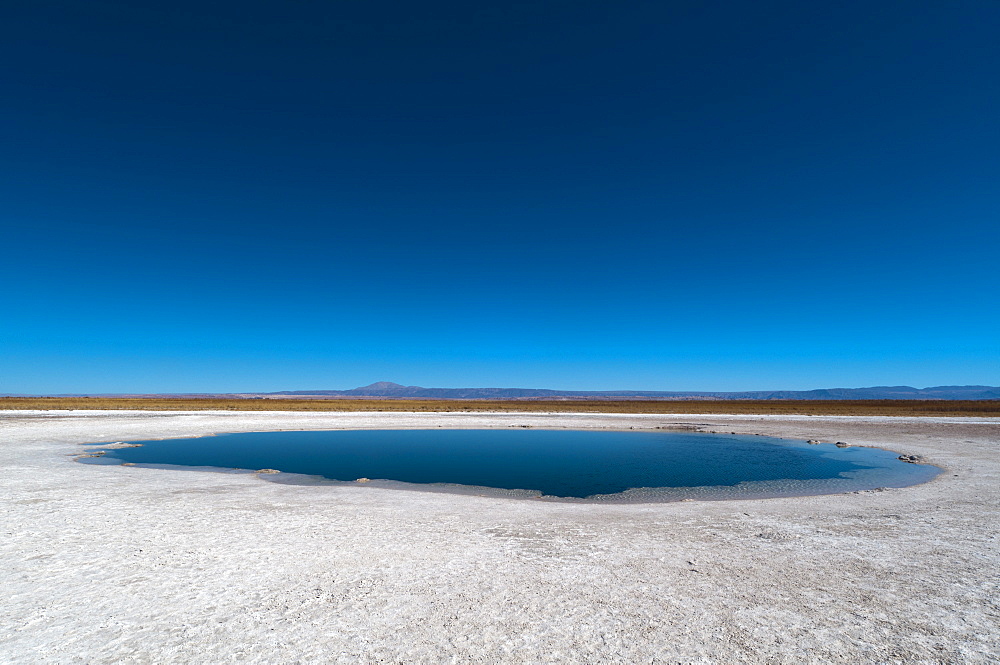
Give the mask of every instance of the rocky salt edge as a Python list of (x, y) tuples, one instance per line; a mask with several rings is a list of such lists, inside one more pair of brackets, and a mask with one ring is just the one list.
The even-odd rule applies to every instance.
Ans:
[[(144, 412), (0, 412), (0, 482), (4, 511), (0, 556), (8, 599), (0, 606), (0, 661), (34, 663), (301, 662), (994, 662), (1000, 657), (998, 551), (1000, 524), (1000, 419), (677, 415)], [(214, 474), (134, 467), (77, 464), (82, 442), (106, 443), (243, 431), (353, 428), (518, 427), (689, 428), (883, 447), (947, 469), (931, 483), (902, 489), (782, 499), (611, 505), (554, 503), (438, 493), (385, 491), (368, 484), (310, 487), (263, 482), (261, 474)]]

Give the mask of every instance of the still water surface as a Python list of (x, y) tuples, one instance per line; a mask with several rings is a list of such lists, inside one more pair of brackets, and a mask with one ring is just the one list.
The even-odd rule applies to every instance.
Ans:
[(140, 447), (111, 449), (92, 462), (255, 470), (276, 468), (284, 473), (266, 478), (280, 482), (324, 483), (372, 479), (374, 485), (466, 492), (489, 488), (485, 493), (575, 499), (666, 501), (687, 498), (720, 499), (831, 493), (912, 485), (930, 480), (941, 471), (935, 466), (900, 463), (895, 452), (863, 447), (838, 448), (831, 444), (810, 445), (804, 442), (757, 436), (670, 432), (543, 430), (436, 430), (352, 430), (238, 433), (199, 438), (144, 441)]

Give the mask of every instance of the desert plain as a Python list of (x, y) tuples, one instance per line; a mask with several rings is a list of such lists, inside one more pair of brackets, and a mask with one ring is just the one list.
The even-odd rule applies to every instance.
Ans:
[[(1000, 656), (1000, 418), (685, 414), (68, 411), (0, 411), (0, 562), (5, 588), (0, 610), (0, 662), (19, 663), (994, 663)], [(263, 430), (524, 427), (558, 428), (686, 428), (871, 445), (920, 456), (946, 470), (933, 481), (913, 487), (831, 495), (755, 500), (622, 504), (565, 503), (354, 486), (305, 486), (274, 483), (256, 475), (79, 464), (82, 444)]]

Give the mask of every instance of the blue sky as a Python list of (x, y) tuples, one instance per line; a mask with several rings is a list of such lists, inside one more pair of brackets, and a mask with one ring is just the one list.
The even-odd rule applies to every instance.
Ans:
[(1000, 8), (996, 2), (655, 2), (411, 3), (369, 2), (15, 2), (2, 30), (0, 214), (4, 250), (0, 268), (0, 393), (241, 391), (352, 387), (380, 380), (430, 386), (510, 386), (572, 389), (731, 390), (881, 385), (1000, 384), (1000, 123), (1000, 52), (994, 43)]

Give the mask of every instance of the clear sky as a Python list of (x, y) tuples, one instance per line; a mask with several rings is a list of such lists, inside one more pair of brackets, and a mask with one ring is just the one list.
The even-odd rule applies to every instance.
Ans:
[(1000, 4), (994, 0), (557, 2), (210, 1), (22, 1), (5, 5), (0, 37), (0, 393), (233, 391), (348, 388), (380, 380), (436, 387), (495, 386), (570, 389), (721, 390), (1000, 383)]

